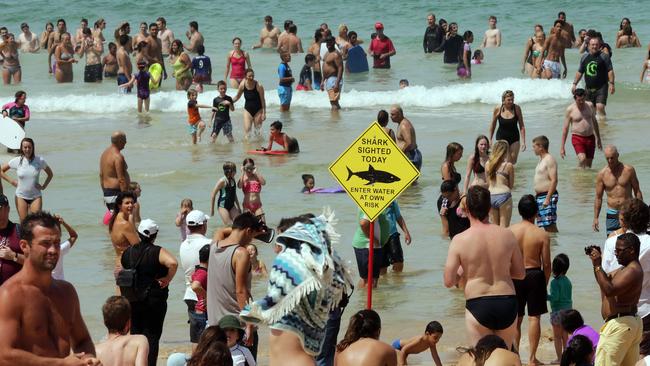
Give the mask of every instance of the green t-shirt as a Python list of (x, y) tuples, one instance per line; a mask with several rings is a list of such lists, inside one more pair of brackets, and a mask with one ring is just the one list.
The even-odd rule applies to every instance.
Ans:
[(548, 299), (550, 303), (551, 307), (551, 311), (555, 312), (556, 311), (572, 308), (572, 285), (569, 279), (564, 275), (560, 275), (551, 280), (550, 285), (550, 292), (548, 295)]
[[(387, 242), (390, 235), (390, 224), (384, 212), (382, 212), (376, 219), (374, 223), (374, 234), (375, 238), (379, 238), (379, 246), (380, 246)], [(352, 247), (360, 249), (367, 249), (369, 246), (369, 239), (364, 233), (359, 223), (363, 219), (368, 220), (367, 216), (359, 209), (357, 217), (357, 228), (352, 243)]]

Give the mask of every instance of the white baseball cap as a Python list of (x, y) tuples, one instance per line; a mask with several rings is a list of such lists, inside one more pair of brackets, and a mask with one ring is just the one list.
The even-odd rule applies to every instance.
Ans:
[(138, 232), (146, 237), (149, 237), (157, 233), (159, 229), (159, 227), (154, 220), (149, 219), (145, 219), (140, 222), (140, 223), (138, 227)]
[(189, 226), (199, 226), (205, 224), (209, 217), (199, 210), (194, 210), (190, 212), (189, 212), (186, 217), (186, 225)]

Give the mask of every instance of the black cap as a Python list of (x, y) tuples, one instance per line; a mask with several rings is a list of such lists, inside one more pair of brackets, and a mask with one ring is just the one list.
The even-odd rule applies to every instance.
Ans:
[(9, 206), (9, 202), (7, 196), (3, 194), (0, 194), (0, 207)]

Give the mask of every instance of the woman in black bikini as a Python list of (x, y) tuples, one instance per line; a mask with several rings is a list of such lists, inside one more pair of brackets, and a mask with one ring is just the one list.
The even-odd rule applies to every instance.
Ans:
[[(463, 148), (459, 143), (452, 142), (447, 145), (446, 156), (445, 160), (442, 164), (441, 169), (442, 182), (449, 180), (454, 181), (458, 185), (461, 180), (461, 174), (457, 172), (454, 164), (462, 158)], [(446, 215), (447, 205), (447, 201), (442, 194), (438, 197), (437, 206), (441, 218), (442, 230), (442, 234), (446, 236), (449, 234), (449, 224)]]
[(525, 151), (526, 147), (526, 139), (523, 115), (519, 106), (514, 103), (514, 93), (510, 90), (506, 90), (502, 96), (502, 104), (495, 108), (489, 129), (490, 145), (492, 145), (494, 133), (497, 121), (500, 123), (496, 132), (496, 140), (506, 140), (510, 146), (510, 155), (509, 160), (512, 164), (516, 164), (521, 146), (521, 151)]
[(243, 93), (245, 99), (244, 116), (244, 129), (245, 139), (248, 140), (249, 134), (251, 129), (251, 125), (254, 124), (256, 136), (261, 136), (261, 126), (266, 117), (266, 106), (263, 87), (254, 77), (254, 71), (247, 68), (245, 78), (241, 83), (239, 87), (238, 92), (233, 101), (234, 104), (240, 99)]
[[(468, 158), (465, 180), (462, 193), (466, 195), (467, 189), (471, 186), (478, 185), (487, 188), (488, 184), (485, 172), (485, 165), (487, 162), (489, 157), (488, 152), (490, 147), (489, 140), (486, 135), (479, 135), (476, 140), (474, 153)], [(474, 179), (470, 182), (471, 174), (474, 173)]]

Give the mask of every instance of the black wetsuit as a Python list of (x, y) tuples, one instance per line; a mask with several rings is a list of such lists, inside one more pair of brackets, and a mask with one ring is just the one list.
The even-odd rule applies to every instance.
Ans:
[(464, 42), (462, 37), (457, 34), (447, 39), (443, 39), (442, 44), (433, 52), (439, 52), (444, 51), (443, 59), (444, 63), (449, 64), (457, 64), (462, 58), (463, 46)]
[(441, 52), (439, 51), (435, 51), (441, 44), (443, 42), (444, 34), (442, 27), (437, 24), (427, 27), (425, 31), (423, 42), (424, 53)]

